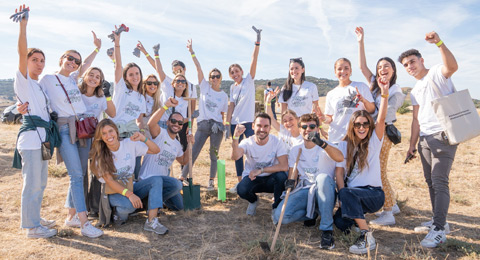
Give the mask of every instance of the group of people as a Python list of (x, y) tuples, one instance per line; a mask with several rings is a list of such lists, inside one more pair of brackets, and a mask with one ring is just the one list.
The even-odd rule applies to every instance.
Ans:
[[(249, 202), (246, 215), (255, 215), (259, 200), (257, 192), (273, 192), (272, 219), (276, 225), (285, 206), (282, 224), (303, 220), (305, 226), (313, 226), (320, 215), (321, 248), (334, 249), (333, 224), (344, 233), (356, 228), (360, 235), (349, 251), (360, 255), (377, 247), (364, 213), (377, 213), (378, 217), (369, 223), (379, 225), (395, 225), (394, 214), (399, 212), (394, 193), (387, 177), (387, 161), (392, 142), (385, 135), (386, 126), (396, 122), (396, 111), (403, 103), (405, 96), (397, 83), (396, 63), (388, 57), (379, 59), (373, 72), (368, 68), (365, 55), (363, 27), (356, 28), (359, 51), (360, 69), (369, 84), (351, 81), (352, 65), (347, 58), (339, 58), (333, 66), (339, 84), (327, 94), (325, 110), (320, 109), (317, 85), (305, 80), (305, 65), (301, 57), (290, 59), (288, 77), (281, 89), (265, 91), (266, 112), (255, 113), (255, 78), (262, 30), (253, 27), (256, 37), (250, 68), (246, 76), (240, 64), (233, 64), (227, 69), (233, 82), (230, 88), (230, 97), (220, 89), (223, 73), (214, 67), (206, 78), (194, 51), (192, 41), (188, 41), (187, 47), (197, 70), (199, 90), (185, 78), (186, 64), (175, 59), (172, 64), (173, 79), (165, 75), (159, 55), (159, 45), (154, 46), (154, 57), (150, 56), (140, 41), (137, 46), (157, 73), (143, 77), (141, 68), (135, 63), (122, 64), (120, 45), (121, 31), (112, 32), (114, 47), (108, 54), (114, 63), (115, 79), (113, 95), (101, 69), (91, 65), (102, 45), (93, 31), (95, 49), (84, 60), (76, 50), (67, 50), (60, 58), (58, 72), (40, 77), (45, 65), (45, 54), (39, 49), (27, 47), (28, 8), (22, 7), (18, 10), (20, 29), (18, 44), (19, 68), (15, 78), (14, 88), (24, 120), (17, 139), (16, 166), (22, 168), (23, 179), (21, 225), (27, 232), (27, 237), (44, 238), (56, 235), (55, 222), (41, 218), (40, 209), (48, 173), (46, 153), (51, 155), (57, 146), (57, 161), (64, 160), (70, 180), (65, 206), (69, 210), (64, 225), (80, 228), (82, 236), (99, 237), (104, 232), (90, 223), (88, 216), (104, 215), (101, 210), (113, 208), (112, 220), (121, 226), (136, 209), (145, 208), (148, 216), (143, 230), (165, 235), (169, 230), (157, 220), (158, 210), (165, 206), (173, 210), (183, 210), (182, 185), (190, 170), (186, 163), (196, 160), (207, 139), (210, 138), (210, 177), (207, 189), (213, 191), (217, 168), (217, 156), (224, 135), (232, 138), (232, 151), (238, 182), (231, 190)], [(426, 247), (434, 247), (445, 241), (449, 228), (446, 219), (449, 202), (448, 175), (455, 156), (456, 146), (449, 145), (429, 103), (437, 97), (430, 82), (434, 82), (445, 96), (452, 92), (451, 76), (458, 68), (454, 57), (435, 32), (430, 32), (425, 39), (439, 48), (444, 63), (427, 69), (419, 52), (412, 49), (401, 54), (398, 60), (417, 81), (411, 93), (413, 109), (412, 130), (408, 155), (415, 156), (417, 143), (432, 204), (433, 218), (415, 230), (429, 232), (420, 244)], [(77, 139), (76, 121), (95, 116), (99, 121), (93, 138)], [(173, 178), (170, 168), (175, 159), (184, 166), (180, 175)], [(276, 119), (273, 105), (275, 98), (281, 105), (280, 124)], [(195, 117), (197, 121), (197, 131), (193, 137), (190, 128)], [(288, 203), (283, 200), (286, 189), (292, 189)], [(269, 133), (272, 127), (278, 132), (277, 136)], [(191, 158), (186, 148), (192, 146)], [(321, 127), (329, 124), (328, 133)], [(339, 206), (334, 214), (337, 198)], [(200, 102), (195, 112), (197, 98)]]

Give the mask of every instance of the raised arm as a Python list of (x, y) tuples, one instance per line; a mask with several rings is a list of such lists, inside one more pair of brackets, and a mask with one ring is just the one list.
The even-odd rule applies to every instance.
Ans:
[(116, 108), (113, 102), (111, 97), (110, 90), (111, 85), (108, 81), (104, 80), (102, 84), (102, 89), (104, 93), (104, 95), (107, 101), (107, 107), (105, 111), (110, 118), (114, 118), (116, 115)]
[(147, 145), (148, 149), (147, 152), (149, 154), (156, 154), (160, 152), (160, 149), (157, 144), (156, 144), (151, 140), (146, 137), (142, 134), (138, 132), (135, 132), (130, 138), (130, 140), (138, 142), (143, 142)]
[(240, 124), (237, 124), (235, 129), (234, 134), (232, 138), (232, 152), (231, 159), (233, 160), (237, 160), (243, 156), (244, 154), (244, 149), (240, 148), (239, 145), (239, 138), (245, 131), (246, 127)]
[[(27, 18), (24, 18), (19, 21), (20, 26), (18, 42), (19, 65), (19, 70), (24, 77), (27, 78), (27, 56), (28, 52), (27, 47), (27, 41), (26, 32), (28, 20)], [(20, 6), (19, 10), (21, 13), (22, 9), (22, 6)]]
[(155, 69), (156, 69), (155, 61), (148, 53), (141, 42), (139, 41), (138, 40), (137, 48), (141, 50), (140, 51), (144, 54), (151, 66)]
[(161, 107), (152, 115), (148, 121), (147, 125), (148, 125), (151, 136), (155, 139), (160, 133), (161, 129), (158, 123), (165, 112), (169, 107), (174, 107), (178, 105), (178, 101), (171, 97), (165, 102), (165, 104)]
[(199, 84), (203, 81), (204, 77), (204, 75), (199, 62), (193, 50), (192, 41), (192, 39), (191, 39), (187, 41), (187, 47), (191, 55), (193, 61), (196, 67), (197, 71), (198, 80), (198, 84)]
[(375, 132), (379, 140), (380, 138), (380, 141), (383, 137), (385, 129), (385, 120), (387, 112), (388, 103), (389, 89), (389, 82), (385, 75), (381, 77), (377, 77), (377, 81), (381, 91), (381, 100), (378, 114), (376, 123)]
[(159, 55), (160, 44), (158, 44), (153, 47), (155, 58), (155, 67), (157, 72), (159, 76), (160, 82), (162, 82), (165, 80), (166, 76), (165, 72), (164, 71), (160, 60)]
[(260, 45), (261, 37), (261, 33), (262, 29), (258, 29), (253, 26), (252, 25), (252, 29), (256, 32), (257, 36), (257, 39), (255, 43), (254, 51), (252, 56), (252, 60), (250, 68), (250, 74), (253, 80), (255, 78), (256, 72), (257, 63)]
[(280, 123), (276, 120), (274, 118), (273, 112), (271, 106), (271, 101), (275, 95), (274, 93), (270, 92), (265, 95), (265, 104), (266, 112), (270, 117), (272, 120), (271, 119), (271, 124), (274, 129), (278, 131), (280, 131)]
[(365, 78), (366, 78), (367, 82), (370, 82), (373, 75), (373, 74), (369, 69), (367, 66), (364, 44), (364, 31), (362, 27), (356, 27), (355, 32), (357, 36), (357, 40), (359, 45), (359, 63), (360, 69)]
[[(115, 67), (115, 84), (119, 82), (122, 77), (122, 73), (123, 69), (122, 64), (120, 46), (120, 34), (117, 35), (114, 31), (113, 35), (114, 37), (114, 47)], [(115, 26), (115, 29), (117, 29), (117, 26)]]
[(458, 70), (458, 66), (457, 62), (455, 58), (451, 52), (446, 46), (440, 38), (436, 32), (432, 31), (432, 32), (426, 34), (425, 40), (430, 43), (435, 44), (439, 47), (443, 62), (442, 73), (444, 77), (449, 78)]
[(100, 50), (101, 46), (101, 39), (98, 39), (94, 31), (92, 31), (93, 37), (93, 42), (96, 48), (90, 55), (86, 57), (83, 63), (79, 69), (79, 72), (78, 77), (82, 76), (85, 71), (90, 67), (97, 54)]

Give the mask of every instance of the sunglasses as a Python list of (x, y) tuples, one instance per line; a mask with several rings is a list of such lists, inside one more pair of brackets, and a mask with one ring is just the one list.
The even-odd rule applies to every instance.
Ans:
[(76, 58), (72, 56), (66, 56), (67, 60), (70, 61), (75, 61), (75, 64), (79, 65), (81, 64), (81, 60)]
[(301, 128), (305, 130), (308, 128), (310, 128), (312, 130), (316, 128), (318, 126), (315, 124), (311, 124), (307, 125), (301, 125)]
[(297, 57), (299, 58), (292, 58), (291, 57), (290, 62), (301, 61), (302, 61), (302, 57)]
[(187, 82), (186, 80), (176, 80), (175, 83), (184, 84), (188, 83)]
[(365, 129), (369, 128), (370, 127), (370, 123), (368, 121), (363, 123), (357, 123), (359, 122), (354, 123), (354, 128), (359, 129), (362, 127)]
[(177, 120), (172, 118), (171, 120), (170, 118), (170, 122), (173, 124), (179, 124), (177, 125), (182, 126), (184, 124), (183, 120)]
[(146, 81), (145, 84), (148, 85), (152, 85), (152, 84), (156, 86), (160, 85), (159, 84), (159, 82), (153, 81)]
[(219, 79), (222, 77), (219, 75), (211, 75), (210, 77), (211, 79), (215, 79), (215, 78)]

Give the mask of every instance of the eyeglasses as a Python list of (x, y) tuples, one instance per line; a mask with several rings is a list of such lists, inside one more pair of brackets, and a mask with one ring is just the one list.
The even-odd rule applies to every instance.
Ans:
[(211, 79), (215, 79), (215, 78), (219, 79), (222, 77), (219, 75), (211, 75), (210, 77)]
[(177, 125), (182, 126), (184, 124), (183, 120), (177, 120), (172, 118), (171, 120), (170, 118), (170, 122), (173, 124), (179, 124)]
[(159, 82), (153, 81), (146, 81), (145, 84), (148, 85), (152, 85), (152, 84), (156, 86), (160, 85), (159, 84)]
[(312, 130), (316, 128), (318, 126), (315, 124), (311, 124), (307, 125), (301, 125), (301, 128), (305, 130), (308, 128), (310, 128)]
[(354, 123), (354, 128), (359, 129), (362, 127), (365, 129), (369, 128), (370, 127), (370, 123), (368, 121), (366, 122), (360, 123), (358, 122)]
[(291, 57), (290, 62), (302, 61), (302, 57), (297, 57), (299, 58), (292, 58)]
[(75, 61), (76, 64), (79, 65), (81, 64), (81, 60), (76, 58), (72, 56), (66, 56), (67, 60), (70, 61)]
[(184, 84), (188, 83), (187, 82), (186, 80), (176, 80), (175, 83)]

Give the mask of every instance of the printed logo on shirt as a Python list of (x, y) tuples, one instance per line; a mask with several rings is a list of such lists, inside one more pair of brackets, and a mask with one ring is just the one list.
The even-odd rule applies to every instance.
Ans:
[(315, 174), (320, 170), (316, 167), (309, 168), (307, 167), (302, 167), (303, 172), (306, 173)]
[(175, 155), (166, 150), (163, 150), (161, 153), (160, 152), (155, 160), (155, 162), (160, 166), (164, 166), (168, 167), (175, 159), (176, 158)]
[(130, 102), (124, 107), (125, 114), (129, 115), (133, 117), (137, 117), (137, 114), (138, 116), (140, 112), (140, 108), (139, 106), (134, 104)]
[(133, 170), (131, 166), (130, 165), (117, 169), (117, 173), (113, 174), (117, 176), (117, 180), (122, 182), (126, 185), (127, 184), (129, 179), (133, 176)]
[(294, 107), (303, 107), (307, 105), (306, 102), (307, 97), (305, 96), (301, 96), (295, 95), (297, 96), (293, 97), (291, 104)]
[[(71, 89), (73, 90), (68, 90), (66, 91), (70, 100), (72, 104), (77, 102), (81, 102), (82, 101), (81, 96), (81, 94), (79, 90), (77, 89)], [(69, 104), (68, 98), (66, 96), (63, 102)]]
[(215, 110), (218, 106), (215, 102), (211, 102), (213, 101), (207, 99), (205, 102), (205, 105), (208, 111), (213, 112), (215, 112)]
[(274, 165), (270, 162), (259, 162), (255, 163), (255, 169), (259, 169), (271, 166), (272, 165)]

